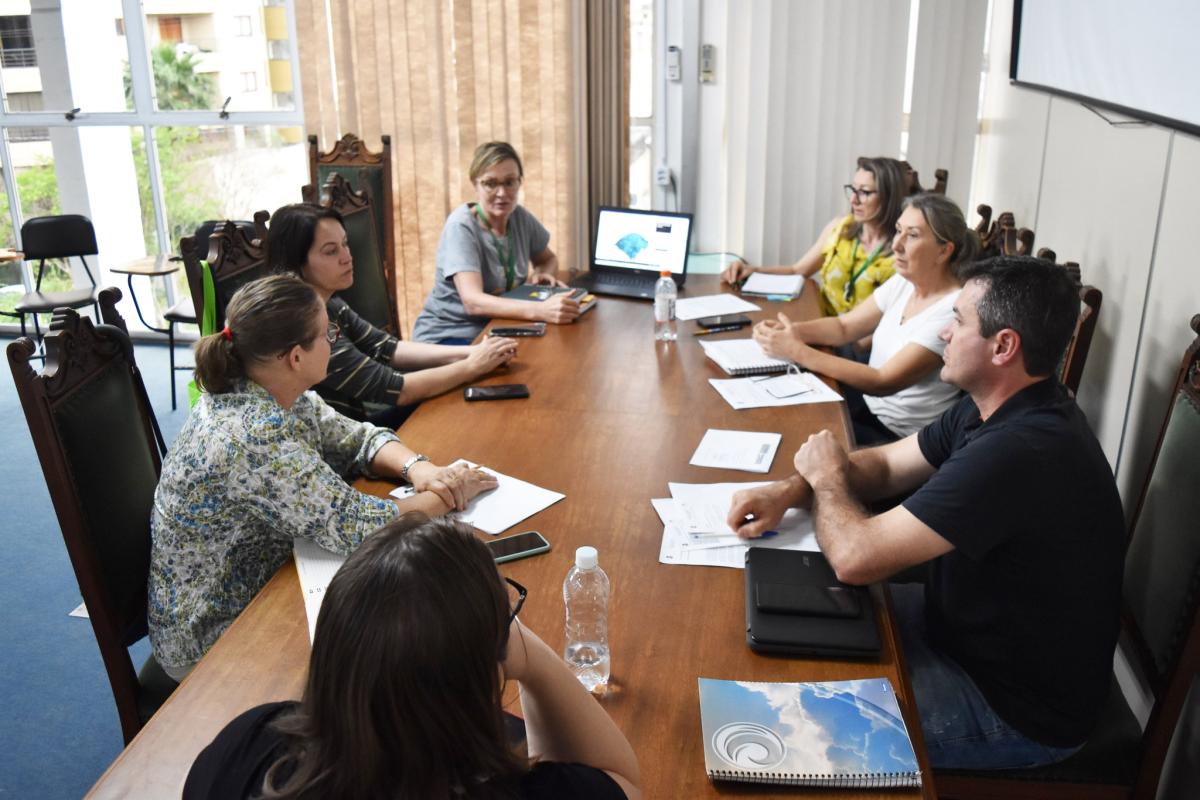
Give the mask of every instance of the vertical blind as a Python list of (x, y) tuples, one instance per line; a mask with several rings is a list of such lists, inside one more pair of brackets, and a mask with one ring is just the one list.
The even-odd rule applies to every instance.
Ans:
[(306, 126), (326, 150), (342, 133), (357, 133), (370, 147), (384, 133), (392, 136), (397, 288), (402, 327), (409, 332), (434, 279), (436, 248), (445, 218), (455, 206), (475, 197), (467, 173), (475, 146), (490, 140), (507, 140), (517, 148), (526, 169), (521, 202), (552, 232), (551, 246), (565, 269), (580, 263), (577, 199), (587, 186), (577, 153), (580, 132), (577, 74), (578, 4), (546, 0), (357, 0), (353, 3), (295, 0)]

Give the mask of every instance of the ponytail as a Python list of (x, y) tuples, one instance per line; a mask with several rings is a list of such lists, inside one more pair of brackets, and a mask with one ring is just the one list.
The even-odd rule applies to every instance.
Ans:
[(287, 352), (297, 344), (307, 349), (321, 332), (317, 328), (317, 318), (321, 304), (320, 298), (312, 287), (291, 274), (278, 274), (256, 280), (246, 284), (233, 295), (226, 309), (227, 326), (223, 331), (201, 338), (195, 345), (195, 380), (205, 391), (215, 394), (227, 393), (233, 390), (235, 382), (248, 378), (248, 367)]
[(219, 394), (231, 391), (234, 381), (246, 378), (245, 368), (230, 338), (225, 337), (224, 331), (200, 338), (194, 346), (195, 367), (194, 374), (196, 382), (204, 391), (214, 394)]

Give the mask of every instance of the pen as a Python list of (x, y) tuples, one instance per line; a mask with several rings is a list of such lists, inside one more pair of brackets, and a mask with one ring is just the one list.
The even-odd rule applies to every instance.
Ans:
[[(701, 539), (731, 536), (736, 536), (736, 534), (731, 532), (725, 532), (713, 531), (711, 532), (698, 532), (690, 533), (689, 536), (695, 539)], [(759, 538), (769, 538), (778, 535), (778, 531), (770, 530), (763, 533)], [(747, 539), (743, 541), (754, 541), (754, 539)]]
[(725, 331), (738, 330), (746, 326), (743, 324), (732, 324), (730, 325), (718, 326), (695, 332), (694, 336), (702, 336)]

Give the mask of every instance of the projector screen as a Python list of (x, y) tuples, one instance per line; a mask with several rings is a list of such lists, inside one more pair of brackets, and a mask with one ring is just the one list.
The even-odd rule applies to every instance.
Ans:
[(1131, 116), (1200, 134), (1200, 90), (1196, 87), (1200, 71), (1200, 50), (1195, 41), (1200, 29), (1200, 3), (1195, 0), (1015, 0), (1014, 5), (1012, 58), (1009, 75), (1017, 84), (1063, 94), (1088, 103), (1105, 106)]

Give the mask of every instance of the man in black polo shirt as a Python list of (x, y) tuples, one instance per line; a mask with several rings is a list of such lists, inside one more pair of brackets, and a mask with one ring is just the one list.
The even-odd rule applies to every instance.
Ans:
[[(947, 343), (941, 377), (970, 395), (925, 429), (899, 442), (847, 454), (828, 430), (812, 436), (795, 456), (796, 476), (734, 497), (728, 523), (744, 536), (755, 537), (774, 526), (788, 506), (812, 504), (818, 542), (840, 579), (857, 585), (883, 580), (908, 567), (932, 561), (927, 586), (894, 585), (893, 597), (930, 761), (935, 767), (1000, 768), (1034, 766), (1063, 760), (1087, 739), (1107, 695), (1117, 634), (1125, 540), (1122, 508), (1109, 465), (1082, 413), (1054, 375), (1078, 314), (1078, 293), (1065, 270), (1036, 259), (1000, 257), (970, 266), (954, 307), (955, 319), (942, 335)], [(860, 503), (909, 493), (900, 506), (873, 517)]]

